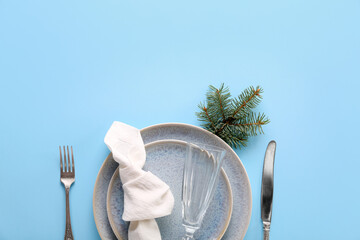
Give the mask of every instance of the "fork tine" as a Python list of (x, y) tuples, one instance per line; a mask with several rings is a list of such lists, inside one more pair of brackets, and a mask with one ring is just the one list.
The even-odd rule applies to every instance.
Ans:
[(73, 148), (71, 145), (71, 150), (72, 164), (72, 172), (74, 173), (75, 172), (74, 159), (73, 152)]
[(61, 174), (63, 172), (63, 168), (62, 155), (61, 146), (59, 146), (60, 158), (60, 162)]
[(69, 171), (67, 170), (68, 166), (67, 166), (66, 151), (65, 146), (63, 146), (64, 156), (64, 163), (65, 169), (64, 167), (64, 172), (65, 172)]
[(70, 158), (69, 147), (67, 144), (67, 153), (68, 167), (68, 172), (71, 172), (71, 167)]

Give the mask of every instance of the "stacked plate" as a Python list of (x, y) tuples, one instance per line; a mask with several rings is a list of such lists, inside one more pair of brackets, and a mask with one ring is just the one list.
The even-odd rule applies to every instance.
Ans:
[[(223, 168), (219, 178), (219, 182), (212, 202), (206, 214), (200, 230), (196, 232), (195, 238), (207, 240), (212, 239), (243, 239), (250, 221), (252, 200), (249, 180), (244, 167), (235, 152), (223, 141), (213, 134), (201, 128), (186, 124), (169, 123), (156, 125), (142, 129), (141, 133), (145, 146), (147, 158), (144, 170), (150, 171), (169, 185), (175, 199), (174, 209), (171, 215), (157, 219), (163, 240), (181, 239), (185, 230), (181, 223), (181, 200), (182, 172), (186, 149), (186, 142), (213, 145), (220, 147), (226, 150)], [(129, 223), (122, 220), (123, 204), (123, 193), (117, 164), (110, 154), (106, 159), (99, 172), (95, 185), (93, 199), (93, 207), (95, 222), (100, 236), (103, 240), (114, 239), (127, 239), (127, 231)]]

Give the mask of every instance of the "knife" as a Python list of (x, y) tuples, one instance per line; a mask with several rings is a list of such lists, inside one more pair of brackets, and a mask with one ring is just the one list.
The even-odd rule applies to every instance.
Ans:
[(274, 163), (276, 146), (276, 142), (273, 140), (269, 142), (266, 150), (264, 160), (262, 180), (261, 193), (261, 217), (263, 222), (264, 232), (264, 240), (269, 240), (269, 236), (271, 220), (272, 212), (273, 190), (274, 168)]

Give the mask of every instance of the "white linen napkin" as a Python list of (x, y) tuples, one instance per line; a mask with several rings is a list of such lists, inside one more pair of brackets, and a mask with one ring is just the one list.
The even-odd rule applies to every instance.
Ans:
[(122, 217), (124, 221), (131, 221), (129, 226), (128, 237), (129, 240), (161, 240), (160, 232), (157, 224), (154, 218), (165, 216), (171, 214), (174, 203), (174, 199), (168, 185), (150, 172), (142, 170), (146, 160), (146, 154), (143, 141), (139, 130), (133, 127), (123, 123), (115, 121), (106, 134), (104, 141), (112, 153), (114, 160), (119, 163), (120, 177), (123, 185), (124, 195), (124, 211)]

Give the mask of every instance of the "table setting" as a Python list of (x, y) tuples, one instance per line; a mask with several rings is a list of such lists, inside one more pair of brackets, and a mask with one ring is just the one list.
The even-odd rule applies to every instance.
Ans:
[(360, 240), (357, 231), (358, 201), (360, 194), (358, 183), (358, 137), (360, 130), (355, 126), (360, 113), (356, 91), (360, 85), (360, 33), (356, 30), (360, 21), (360, 7), (357, 1), (275, 1), (271, 2), (237, 1), (216, 2), (202, 1), (121, 1), (117, 0), (95, 1), (13, 1), (5, 0), (0, 3), (0, 240), (211, 240), (328, 239)]
[[(93, 196), (93, 208), (94, 220), (101, 239), (142, 240), (181, 239), (185, 240), (204, 239), (244, 239), (250, 221), (252, 206), (252, 196), (250, 182), (244, 166), (232, 147), (244, 148), (248, 138), (264, 133), (262, 127), (271, 121), (262, 113), (255, 113), (254, 110), (261, 101), (263, 90), (260, 86), (246, 88), (237, 98), (232, 98), (228, 87), (222, 85), (218, 88), (210, 85), (204, 102), (199, 103), (198, 119), (203, 122), (202, 127), (181, 123), (165, 123), (153, 125), (140, 130), (123, 122), (114, 121), (104, 137), (104, 142), (110, 152), (102, 164), (95, 182)], [(263, 180), (261, 198), (262, 217), (264, 225), (264, 239), (269, 239), (273, 194), (274, 163), (276, 142), (271, 140), (266, 151), (263, 172)], [(59, 146), (60, 158), (60, 181), (64, 185), (66, 196), (66, 211), (65, 240), (73, 240), (69, 198), (71, 185), (75, 182), (75, 167), (73, 146)]]

